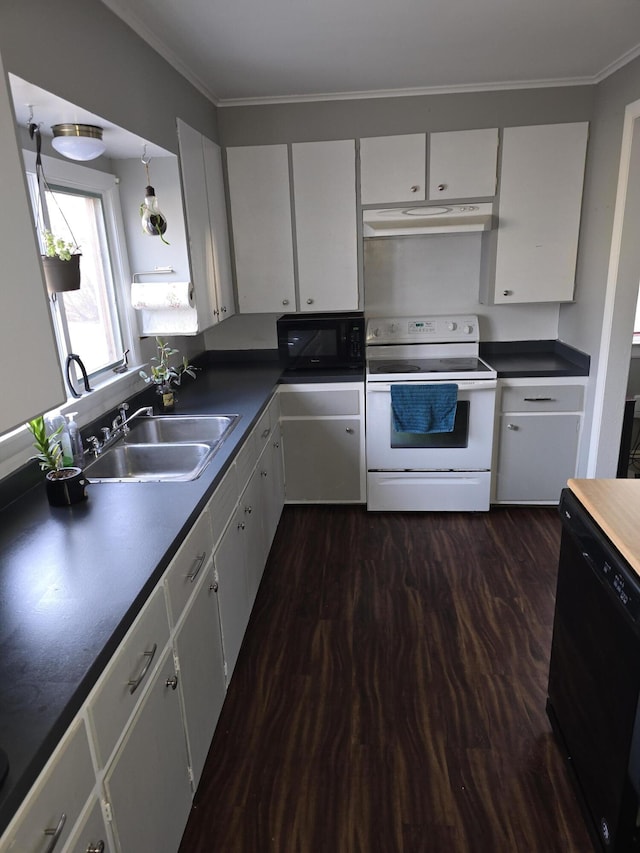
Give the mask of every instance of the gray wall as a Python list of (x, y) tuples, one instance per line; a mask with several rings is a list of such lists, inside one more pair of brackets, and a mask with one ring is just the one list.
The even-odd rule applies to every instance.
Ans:
[(271, 105), (220, 107), (218, 114), (221, 144), (227, 146), (322, 140), (396, 134), (590, 120), (593, 108), (594, 87), (560, 87), (496, 92), (466, 93)]
[[(631, 336), (640, 269), (635, 276), (627, 274), (617, 290), (611, 351), (601, 353), (600, 348), (620, 160), (625, 107), (640, 98), (640, 61), (636, 59), (595, 87), (594, 110), (590, 133), (578, 262), (575, 304), (560, 307), (558, 337), (591, 354), (591, 380), (588, 387), (584, 437), (581, 448), (580, 470), (587, 473), (587, 462), (594, 415), (595, 377), (607, 368), (608, 360), (606, 399), (596, 466), (591, 475), (614, 476), (620, 436), (631, 348)], [(634, 239), (622, 244), (623, 251), (633, 252)]]

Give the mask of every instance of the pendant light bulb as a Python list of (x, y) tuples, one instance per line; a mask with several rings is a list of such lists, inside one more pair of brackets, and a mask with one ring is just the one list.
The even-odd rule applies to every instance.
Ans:
[(154, 188), (150, 185), (145, 188), (145, 198), (141, 208), (141, 220), (143, 231), (150, 236), (161, 236), (167, 231), (167, 219), (161, 211), (159, 207)]

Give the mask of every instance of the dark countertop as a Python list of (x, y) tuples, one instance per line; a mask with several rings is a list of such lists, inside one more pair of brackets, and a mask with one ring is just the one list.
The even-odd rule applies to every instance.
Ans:
[(534, 377), (547, 378), (589, 375), (590, 357), (574, 348), (567, 345), (560, 341), (542, 341), (489, 342), (480, 344), (480, 356), (498, 372), (498, 378), (517, 378)]
[(48, 504), (42, 482), (0, 512), (0, 747), (7, 752), (11, 769), (0, 791), (0, 833), (4, 830), (182, 542), (278, 384), (281, 370), (276, 362), (227, 366), (217, 365), (204, 369), (195, 382), (180, 389), (179, 413), (241, 414), (240, 421), (198, 480), (184, 483), (106, 483), (89, 485), (89, 500), (71, 507), (52, 508)]

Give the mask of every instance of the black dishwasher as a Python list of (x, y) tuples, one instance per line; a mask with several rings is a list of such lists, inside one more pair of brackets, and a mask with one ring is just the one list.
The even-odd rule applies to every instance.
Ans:
[(570, 769), (596, 849), (618, 853), (640, 850), (638, 819), (640, 800), (640, 717), (639, 713), (640, 675), (640, 579), (569, 489), (562, 491), (560, 506), (562, 531), (548, 688), (547, 712)]

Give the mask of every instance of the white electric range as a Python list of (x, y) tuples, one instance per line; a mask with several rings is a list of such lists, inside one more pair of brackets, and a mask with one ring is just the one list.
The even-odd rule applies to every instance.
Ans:
[[(370, 318), (367, 323), (366, 348), (366, 419), (367, 505), (369, 510), (419, 510), (424, 511), (489, 510), (497, 372), (479, 356), (479, 319), (472, 315), (433, 315), (388, 318)], [(447, 431), (428, 431), (399, 428), (393, 386), (419, 387), (445, 385), (455, 387), (455, 417)], [(409, 392), (420, 397), (421, 392)]]

